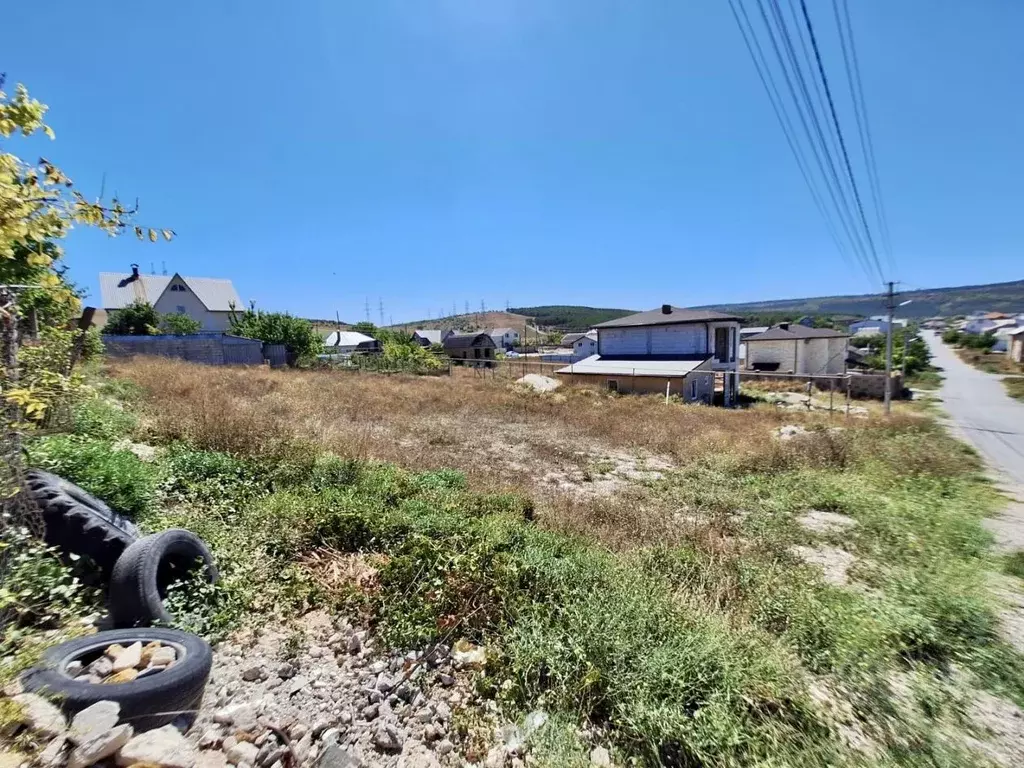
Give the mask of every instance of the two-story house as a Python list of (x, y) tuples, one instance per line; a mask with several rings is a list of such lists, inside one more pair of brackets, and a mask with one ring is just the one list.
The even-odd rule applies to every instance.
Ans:
[(716, 380), (721, 379), (724, 405), (731, 406), (736, 403), (739, 383), (738, 353), (740, 318), (715, 311), (674, 307), (666, 304), (659, 308), (596, 325), (598, 353), (556, 371), (567, 382), (597, 384), (619, 392), (672, 394), (688, 401), (713, 402)]
[(487, 332), (493, 341), (497, 349), (504, 350), (511, 349), (520, 343), (520, 334), (516, 329), (506, 327), (493, 329)]
[(132, 264), (132, 273), (99, 273), (99, 283), (103, 307), (108, 314), (136, 302), (150, 303), (160, 314), (173, 313), (184, 314), (200, 322), (203, 331), (227, 331), (230, 327), (230, 318), (234, 311), (242, 312), (246, 309), (231, 281), (226, 279), (186, 277), (176, 273), (171, 276), (140, 273), (138, 265)]

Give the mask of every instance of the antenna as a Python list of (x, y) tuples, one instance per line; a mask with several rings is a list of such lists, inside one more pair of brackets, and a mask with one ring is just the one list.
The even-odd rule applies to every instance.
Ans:
[(454, 319), (457, 315), (457, 308), (456, 303), (453, 299), (452, 308), (452, 318)]
[(336, 319), (339, 329), (341, 328), (340, 314), (339, 310), (336, 309)]
[(382, 298), (379, 297), (379, 311), (380, 325), (384, 327), (384, 308)]
[(162, 260), (162, 275), (166, 276), (168, 273), (167, 274), (166, 262)]
[(151, 273), (149, 274), (156, 274), (155, 267), (155, 263), (153, 262), (151, 262)]
[(368, 323), (370, 322), (370, 305), (367, 296), (365, 299), (365, 316)]

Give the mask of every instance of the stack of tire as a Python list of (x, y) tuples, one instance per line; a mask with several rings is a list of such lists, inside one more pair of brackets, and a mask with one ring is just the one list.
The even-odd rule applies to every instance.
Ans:
[[(41, 469), (26, 472), (25, 492), (38, 506), (45, 524), (44, 541), (64, 553), (88, 557), (109, 582), (108, 603), (113, 630), (99, 632), (49, 648), (40, 663), (21, 677), (23, 688), (57, 698), (69, 716), (102, 699), (117, 701), (138, 727), (151, 728), (170, 722), (180, 713), (196, 709), (212, 667), (212, 652), (205, 640), (189, 633), (149, 625), (168, 625), (174, 620), (163, 603), (168, 586), (201, 567), (212, 584), (219, 578), (213, 557), (203, 540), (185, 529), (170, 529), (143, 537), (131, 521), (76, 485)], [(76, 680), (69, 672), (74, 662), (93, 658), (111, 644), (125, 644), (156, 641), (176, 647), (179, 661), (164, 671), (125, 683), (99, 684)]]

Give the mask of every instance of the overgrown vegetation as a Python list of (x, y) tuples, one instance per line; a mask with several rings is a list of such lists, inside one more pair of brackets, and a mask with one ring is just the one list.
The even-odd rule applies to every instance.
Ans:
[(242, 313), (233, 314), (231, 318), (231, 333), (260, 340), (268, 344), (281, 344), (286, 346), (292, 360), (306, 362), (310, 361), (323, 350), (323, 340), (310, 321), (283, 313), (273, 313), (252, 310)]
[[(215, 637), (253, 616), (287, 618), (312, 605), (367, 615), (388, 642), (406, 648), (440, 637), (484, 643), (490, 660), (480, 684), (511, 714), (543, 707), (560, 724), (588, 722), (620, 750), (648, 765), (977, 765), (963, 741), (962, 700), (974, 682), (1024, 702), (1024, 666), (999, 637), (985, 582), (987, 536), (978, 523), (998, 499), (974, 474), (975, 460), (931, 422), (919, 417), (844, 423), (844, 431), (828, 431), (824, 419), (766, 409), (740, 413), (578, 392), (545, 397), (471, 379), (377, 379), (365, 384), (312, 372), (253, 372), (249, 377), (162, 360), (118, 365), (119, 375), (143, 386), (126, 390), (146, 418), (130, 426), (123, 411), (100, 398), (79, 409), (75, 438), (52, 436), (34, 440), (32, 455), (94, 491), (117, 494), (146, 489), (140, 498), (125, 497), (145, 530), (184, 525), (212, 544), (224, 579), (219, 587), (174, 596), (186, 626)], [(330, 431), (358, 410), (378, 425), (383, 414), (439, 405), (433, 418), (479, 412), (486, 387), (493, 411), (521, 425), (555, 423), (560, 431), (672, 457), (676, 467), (650, 486), (639, 505), (621, 496), (547, 498), (528, 482), (494, 482), (496, 465), (470, 477), (450, 469), (414, 472), (372, 459), (369, 443), (351, 444), (362, 423)], [(822, 549), (839, 546), (855, 555), (850, 587), (834, 586), (793, 554), (796, 545)], [(586, 760), (586, 748), (570, 727), (551, 730), (545, 748), (566, 764)], [(112, 439), (126, 428), (137, 438), (167, 445), (152, 465), (113, 449)], [(855, 526), (841, 532), (814, 532), (797, 523), (810, 508), (844, 514)], [(780, 443), (769, 432), (783, 418), (808, 426), (807, 437)], [(443, 462), (459, 461), (446, 444), (432, 444)], [(392, 459), (422, 466), (419, 455), (393, 452)], [(332, 387), (343, 385), (349, 399), (333, 405)], [(367, 582), (337, 576), (356, 570), (373, 575)], [(269, 414), (266, 397), (286, 406)], [(401, 424), (393, 414), (384, 435)], [(119, 384), (103, 396), (124, 395)]]
[(945, 343), (967, 349), (976, 350), (985, 353), (989, 352), (996, 343), (996, 337), (993, 332), (977, 333), (971, 333), (950, 328), (943, 332), (942, 339)]

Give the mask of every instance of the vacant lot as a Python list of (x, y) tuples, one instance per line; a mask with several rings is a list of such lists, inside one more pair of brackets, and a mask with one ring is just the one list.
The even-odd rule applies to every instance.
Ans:
[[(731, 411), (581, 391), (535, 394), (494, 380), (385, 377), (312, 372), (214, 369), (160, 359), (117, 364), (98, 398), (78, 408), (74, 435), (45, 436), (29, 445), (34, 461), (58, 470), (131, 512), (149, 530), (175, 525), (193, 528), (212, 543), (225, 576), (215, 595), (195, 607), (194, 626), (211, 635), (271, 614), (290, 616), (311, 605), (361, 613), (388, 640), (403, 648), (461, 635), (488, 646), (490, 662), (479, 685), (509, 721), (540, 707), (552, 715), (552, 727), (533, 753), (543, 765), (587, 765), (591, 738), (645, 765), (985, 765), (988, 757), (1013, 766), (1024, 698), (1024, 664), (1000, 626), (982, 517), (999, 503), (969, 452), (920, 413), (846, 420), (770, 407)], [(158, 447), (155, 461), (143, 463), (119, 439), (126, 437)]]

